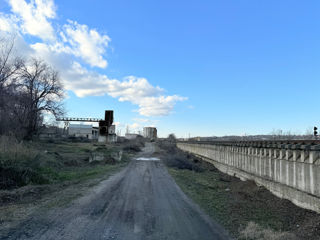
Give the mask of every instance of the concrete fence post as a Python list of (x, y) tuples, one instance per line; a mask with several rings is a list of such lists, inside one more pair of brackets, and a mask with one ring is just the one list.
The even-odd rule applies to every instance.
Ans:
[(286, 151), (285, 149), (286, 155), (285, 159), (289, 161), (292, 157), (292, 150), (286, 149)]
[(298, 161), (300, 157), (301, 154), (299, 153), (302, 151), (297, 150), (293, 150), (293, 155), (292, 160), (294, 161)]
[(299, 157), (297, 161), (300, 162), (308, 162), (308, 158), (309, 154), (307, 150), (305, 150), (305, 149), (301, 151), (300, 158)]
[(319, 157), (319, 152), (317, 151), (310, 151), (309, 158), (309, 159), (308, 163), (313, 164), (315, 164), (317, 161)]
[(263, 148), (263, 156), (266, 157), (267, 155), (267, 149), (265, 148)]

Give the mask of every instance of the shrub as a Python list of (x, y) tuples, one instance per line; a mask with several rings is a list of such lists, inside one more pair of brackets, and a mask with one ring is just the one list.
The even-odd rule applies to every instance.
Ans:
[(144, 139), (141, 137), (138, 138), (130, 140), (129, 141), (124, 143), (123, 151), (124, 149), (124, 151), (133, 152), (140, 152), (142, 147), (144, 147)]
[(171, 167), (179, 169), (185, 169), (192, 170), (198, 172), (204, 171), (203, 170), (199, 163), (199, 159), (194, 156), (182, 151), (176, 147), (176, 144), (171, 141), (165, 140), (163, 141), (159, 141), (158, 144), (159, 147), (164, 150), (166, 155), (163, 160), (165, 164), (169, 167)]
[(3, 167), (11, 167), (23, 164), (27, 164), (31, 160), (35, 159), (39, 152), (34, 149), (26, 144), (23, 143), (12, 137), (6, 136), (0, 136), (0, 166)]
[(40, 174), (35, 171), (32, 167), (34, 160), (37, 159), (40, 153), (30, 146), (21, 142), (14, 138), (9, 136), (0, 136), (0, 189), (6, 189), (19, 186), (23, 186), (32, 183), (47, 183), (48, 181)]

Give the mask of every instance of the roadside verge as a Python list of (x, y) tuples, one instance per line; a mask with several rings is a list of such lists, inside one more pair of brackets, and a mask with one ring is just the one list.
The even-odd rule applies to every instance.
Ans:
[(202, 161), (194, 156), (184, 152), (167, 143), (159, 143), (161, 153), (170, 173), (183, 191), (209, 215), (223, 226), (235, 237), (239, 239), (275, 239), (279, 240), (302, 239), (315, 240), (320, 238), (320, 215), (314, 212), (297, 207), (289, 201), (278, 198), (264, 188), (257, 186), (253, 181), (242, 181), (239, 179), (225, 174), (219, 171), (212, 165)]

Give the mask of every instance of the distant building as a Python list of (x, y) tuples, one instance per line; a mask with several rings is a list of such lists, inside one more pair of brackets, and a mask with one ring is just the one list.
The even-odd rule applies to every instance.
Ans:
[(157, 129), (154, 127), (144, 127), (143, 130), (143, 136), (146, 138), (152, 139), (156, 139), (157, 137)]
[(70, 136), (87, 138), (88, 139), (97, 139), (99, 134), (99, 129), (91, 125), (79, 124), (70, 124), (68, 130), (68, 135)]
[(99, 135), (99, 127), (92, 127), (92, 139), (98, 139)]
[(43, 125), (43, 126), (40, 131), (39, 137), (40, 139), (44, 139), (61, 138), (63, 135), (64, 137), (64, 130), (61, 128), (54, 126), (49, 126)]
[(131, 133), (126, 133), (125, 136), (126, 139), (130, 140), (135, 139), (139, 136), (140, 136), (142, 135)]
[(69, 124), (68, 131), (68, 136), (83, 138), (86, 138), (92, 140), (97, 140), (100, 142), (115, 142), (117, 141), (117, 137), (116, 132), (115, 134), (116, 129), (115, 125), (111, 125), (108, 129), (108, 135), (100, 134), (101, 129), (98, 127), (93, 127), (92, 125), (82, 124)]

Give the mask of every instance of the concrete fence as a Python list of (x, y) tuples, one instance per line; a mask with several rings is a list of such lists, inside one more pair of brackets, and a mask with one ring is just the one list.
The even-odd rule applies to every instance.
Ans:
[(320, 145), (283, 144), (279, 143), (255, 143), (257, 142), (248, 143), (188, 143), (181, 142), (176, 144), (178, 148), (196, 155), (204, 160), (209, 162), (216, 166), (219, 170), (230, 175), (238, 177), (243, 180), (254, 180), (258, 185), (262, 185), (279, 197), (287, 199), (299, 206), (304, 208), (313, 210), (320, 213)]

